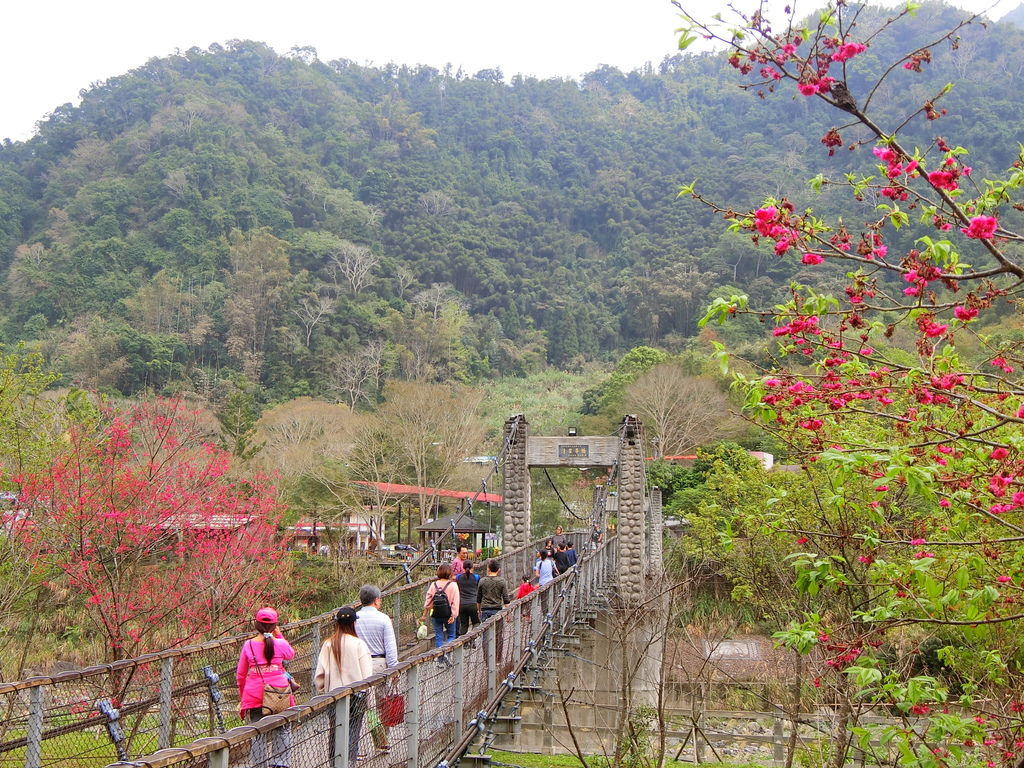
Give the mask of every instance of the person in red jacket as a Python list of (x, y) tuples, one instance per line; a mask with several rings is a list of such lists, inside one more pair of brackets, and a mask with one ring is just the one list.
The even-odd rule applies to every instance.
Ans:
[(530, 583), (532, 576), (530, 573), (525, 573), (522, 578), (522, 582), (517, 589), (516, 599), (520, 599), (528, 595), (536, 589), (536, 587)]

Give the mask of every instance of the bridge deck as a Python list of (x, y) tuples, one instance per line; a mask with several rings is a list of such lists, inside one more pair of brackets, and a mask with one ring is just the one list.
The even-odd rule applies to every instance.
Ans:
[[(0, 766), (35, 768), (70, 765), (99, 768), (115, 760), (154, 753), (158, 750), (223, 734), (232, 719), (237, 723), (234, 672), (242, 636), (238, 636), (87, 669), (0, 685)], [(404, 668), (432, 660), (428, 645), (414, 640), (427, 579), (385, 592), (383, 609), (393, 617)], [(284, 626), (298, 655), (288, 667), (306, 691), (298, 697), (302, 703), (309, 700), (315, 664), (321, 642), (333, 631), (335, 611)], [(533, 567), (533, 545), (501, 556), (502, 573), (514, 583), (523, 571)], [(466, 664), (474, 668), (486, 663), (480, 642), (466, 652)], [(510, 631), (504, 620), (490, 630), (498, 640)], [(116, 721), (103, 711), (107, 706), (116, 710)], [(388, 685), (404, 684), (404, 673)], [(424, 672), (431, 690), (437, 681)], [(577, 533), (576, 538), (582, 545), (585, 535)], [(467, 706), (478, 706), (470, 696)], [(467, 696), (477, 689), (467, 686)]]
[[(349, 768), (349, 728), (359, 728), (358, 752), (366, 756), (358, 765), (375, 768), (445, 766), (458, 759), (486, 723), (495, 719), (502, 697), (522, 681), (524, 670), (540, 649), (571, 625), (578, 607), (585, 606), (614, 573), (615, 548), (610, 542), (583, 556), (578, 566), (527, 597), (516, 601), (472, 632), (441, 648), (419, 654), (381, 675), (312, 699), (279, 715), (264, 718), (256, 726), (241, 726), (216, 737), (199, 739), (183, 747), (161, 750), (147, 757), (110, 764), (110, 768), (164, 768), (168, 766), (211, 768), (288, 765), (292, 768)], [(381, 721), (387, 726), (388, 751), (376, 749), (374, 731), (382, 734)]]

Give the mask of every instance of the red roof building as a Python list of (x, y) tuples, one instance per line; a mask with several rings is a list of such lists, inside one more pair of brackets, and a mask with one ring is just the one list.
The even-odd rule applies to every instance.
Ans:
[(407, 485), (391, 483), (382, 483), (366, 481), (354, 481), (359, 485), (374, 488), (382, 493), (400, 496), (425, 496), (432, 497), (449, 498), (494, 504), (499, 504), (503, 503), (503, 497), (497, 494), (469, 491), (460, 491)]

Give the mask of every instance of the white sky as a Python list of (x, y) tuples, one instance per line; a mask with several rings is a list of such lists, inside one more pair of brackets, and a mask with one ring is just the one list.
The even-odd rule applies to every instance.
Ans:
[[(64, 102), (78, 103), (78, 92), (92, 83), (127, 72), (151, 58), (232, 39), (251, 39), (265, 42), (282, 54), (294, 46), (313, 45), (324, 62), (340, 58), (381, 65), (390, 61), (439, 67), (449, 62), (471, 74), (486, 68), (501, 68), (506, 77), (516, 74), (577, 77), (603, 63), (629, 71), (648, 61), (656, 63), (675, 49), (676, 9), (666, 0), (337, 0), (178, 0), (174, 3), (137, 0), (16, 0), (5, 5), (0, 33), (0, 138), (26, 139), (33, 133), (35, 122)], [(957, 6), (986, 11), (993, 19), (1015, 8), (1021, 0), (954, 0)], [(683, 0), (687, 9), (724, 10), (724, 0)], [(798, 9), (810, 11), (824, 2), (799, 0)]]

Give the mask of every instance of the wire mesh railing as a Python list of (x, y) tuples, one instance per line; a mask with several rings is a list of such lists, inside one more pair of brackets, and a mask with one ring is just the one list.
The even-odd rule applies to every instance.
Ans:
[[(126, 759), (223, 733), (237, 717), (237, 692), (234, 676), (241, 642), (249, 635), (238, 635), (201, 644), (46, 677), (37, 677), (14, 683), (0, 683), (0, 768), (41, 768), (71, 765), (97, 768), (117, 759)], [(299, 700), (308, 699), (321, 642), (333, 632), (335, 610), (281, 626), (297, 654), (287, 667), (304, 692)], [(416, 648), (416, 628), (429, 578), (384, 591), (382, 610), (392, 617), (399, 646), (407, 652)], [(532, 569), (535, 543), (497, 557), (507, 579)], [(574, 532), (573, 539), (581, 547), (586, 536)]]
[(614, 574), (615, 547), (611, 541), (584, 555), (576, 567), (522, 599), (516, 600), (471, 632), (443, 646), (418, 655), (368, 679), (331, 692), (250, 725), (236, 727), (219, 736), (198, 739), (185, 746), (162, 749), (146, 757), (112, 763), (108, 768), (270, 768), (278, 765), (293, 768), (355, 768), (419, 768), (448, 764), (496, 710), (501, 699), (514, 685), (545, 639), (562, 630), (572, 620), (574, 608), (588, 604)]

